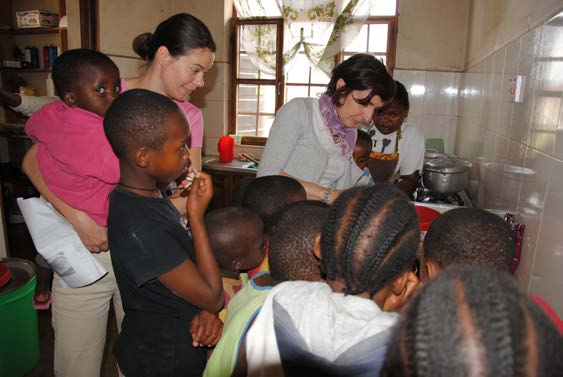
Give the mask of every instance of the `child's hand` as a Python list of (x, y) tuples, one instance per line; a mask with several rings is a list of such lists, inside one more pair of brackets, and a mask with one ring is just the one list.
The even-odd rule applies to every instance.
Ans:
[(206, 209), (213, 195), (213, 190), (211, 177), (207, 174), (202, 172), (197, 172), (189, 189), (190, 190), (186, 206), (188, 218), (203, 217)]
[(74, 211), (73, 218), (68, 220), (72, 223), (71, 224), (79, 236), (80, 239), (86, 248), (91, 252), (96, 253), (108, 250), (107, 228), (97, 225), (92, 218), (82, 211)]
[(212, 347), (216, 345), (222, 334), (223, 323), (216, 314), (201, 310), (194, 318), (191, 322), (189, 331), (192, 337), (194, 347), (199, 347), (203, 346)]

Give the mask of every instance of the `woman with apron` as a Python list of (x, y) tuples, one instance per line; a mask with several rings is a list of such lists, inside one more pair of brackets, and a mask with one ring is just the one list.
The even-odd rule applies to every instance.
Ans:
[(402, 122), (408, 117), (409, 105), (408, 94), (404, 85), (397, 81), (397, 88), (395, 97), (391, 104), (374, 112), (372, 128), (368, 132), (372, 139), (372, 150), (367, 166), (375, 183), (393, 181), (404, 192), (411, 197), (418, 184), (423, 163), (425, 149), (423, 136), (415, 125)]

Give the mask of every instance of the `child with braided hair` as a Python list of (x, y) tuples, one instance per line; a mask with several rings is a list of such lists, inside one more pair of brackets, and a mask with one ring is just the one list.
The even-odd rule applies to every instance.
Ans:
[(479, 376), (511, 377), (518, 376), (563, 376), (563, 340), (554, 326), (541, 310), (516, 285), (509, 276), (487, 268), (472, 266), (457, 266), (449, 268), (423, 288), (422, 292), (410, 302), (406, 314), (395, 328), (382, 373), (385, 377), (400, 376), (436, 377)]
[(397, 322), (397, 311), (418, 287), (418, 278), (412, 270), (416, 260), (420, 233), (415, 209), (402, 192), (392, 184), (386, 183), (370, 187), (357, 187), (344, 191), (330, 209), (320, 235), (315, 239), (314, 251), (326, 276), (326, 282), (284, 282), (273, 288), (248, 332), (245, 347), (249, 376), (294, 376), (298, 375), (365, 376), (379, 376), (392, 326)]

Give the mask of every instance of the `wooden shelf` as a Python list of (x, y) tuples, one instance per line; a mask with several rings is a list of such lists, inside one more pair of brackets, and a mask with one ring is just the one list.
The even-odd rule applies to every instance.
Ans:
[(36, 72), (40, 73), (44, 72), (46, 73), (51, 72), (51, 68), (43, 69), (45, 68), (16, 68), (6, 67), (2, 67), (0, 70), (4, 71), (17, 72)]
[(39, 28), (34, 28), (12, 29), (0, 29), (0, 34), (18, 35), (41, 34), (46, 34), (57, 33), (64, 30), (64, 31), (68, 30), (66, 28), (54, 27), (47, 27), (43, 28), (37, 27)]

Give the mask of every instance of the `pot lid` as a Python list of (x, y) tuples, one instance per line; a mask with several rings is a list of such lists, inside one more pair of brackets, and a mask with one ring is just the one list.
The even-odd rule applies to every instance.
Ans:
[(443, 157), (441, 158), (436, 158), (429, 161), (424, 164), (424, 169), (430, 171), (434, 171), (442, 173), (450, 173), (465, 172), (471, 165), (468, 161), (455, 157)]
[(430, 150), (426, 150), (424, 154), (424, 158), (427, 159), (431, 159), (447, 157), (449, 156), (446, 154)]
[(4, 259), (0, 259), (0, 265), (7, 265), (9, 272), (8, 281), (5, 282), (4, 285), (0, 286), (0, 295), (13, 291), (21, 287), (27, 283), (35, 277), (35, 266), (30, 262), (24, 259), (14, 258), (8, 258)]

